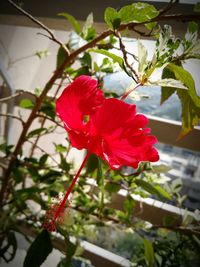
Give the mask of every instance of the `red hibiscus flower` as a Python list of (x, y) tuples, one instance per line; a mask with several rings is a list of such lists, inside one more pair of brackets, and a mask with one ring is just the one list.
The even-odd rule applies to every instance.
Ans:
[(112, 169), (118, 169), (123, 166), (130, 166), (134, 168), (138, 167), (139, 162), (144, 161), (149, 161), (153, 162), (159, 159), (158, 153), (153, 146), (157, 141), (155, 137), (149, 134), (150, 129), (146, 128), (148, 121), (144, 115), (136, 113), (136, 106), (124, 102), (113, 98), (107, 99), (104, 97), (102, 92), (98, 87), (97, 81), (88, 76), (80, 76), (73, 81), (63, 92), (56, 103), (56, 112), (63, 122), (68, 133), (72, 145), (78, 149), (87, 148), (88, 152), (85, 158), (64, 197), (58, 204), (52, 206), (50, 210), (47, 214), (46, 222), (44, 223), (44, 227), (51, 231), (55, 230), (55, 224), (60, 222), (65, 208), (66, 203), (71, 192), (90, 153), (94, 153), (107, 162)]
[(88, 76), (80, 76), (73, 81), (64, 91), (57, 101), (56, 106), (56, 110), (58, 115), (63, 121), (73, 147), (80, 149), (85, 148), (90, 152), (96, 154), (108, 163), (112, 169), (118, 169), (123, 166), (130, 166), (134, 168), (138, 167), (139, 162), (144, 161), (149, 161), (153, 162), (158, 160), (159, 158), (157, 151), (153, 146), (157, 141), (155, 137), (149, 134), (150, 130), (147, 128), (143, 128), (147, 125), (148, 120), (144, 115), (136, 113), (136, 106), (124, 102), (113, 98), (105, 99), (101, 91), (98, 87), (97, 81)]

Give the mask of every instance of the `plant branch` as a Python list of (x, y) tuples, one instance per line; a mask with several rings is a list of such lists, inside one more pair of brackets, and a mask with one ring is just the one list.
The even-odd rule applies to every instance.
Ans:
[(20, 89), (19, 91), (17, 88), (17, 92), (14, 94), (7, 97), (2, 98), (1, 97), (0, 102), (5, 102), (11, 100), (12, 100), (12, 99), (24, 94), (24, 93), (29, 94), (32, 96), (35, 96), (33, 97), (37, 98), (36, 95), (28, 91), (22, 90)]
[(22, 13), (32, 21), (38, 25), (43, 29), (49, 34), (49, 38), (53, 41), (60, 45), (64, 50), (66, 53), (66, 55), (69, 55), (70, 53), (66, 46), (56, 38), (53, 32), (46, 26), (41, 22), (34, 17), (30, 14), (24, 10), (19, 6), (12, 1), (13, 0), (8, 0), (9, 3), (13, 6), (19, 11)]
[(162, 15), (169, 11), (171, 8), (172, 10), (172, 6), (173, 7), (175, 3), (178, 3), (178, 0), (172, 0), (168, 3), (167, 4), (162, 10), (161, 9), (159, 15)]
[(123, 58), (125, 62), (127, 67), (129, 68), (132, 73), (131, 74), (132, 79), (136, 82), (134, 83), (139, 83), (139, 78), (136, 71), (135, 71), (129, 63), (128, 60), (127, 52), (124, 44), (123, 43), (120, 33), (117, 31), (115, 31), (115, 35), (118, 37), (119, 41), (120, 48), (123, 54)]
[(17, 120), (21, 122), (23, 126), (25, 123), (20, 117), (19, 117), (12, 114), (6, 113), (0, 113), (0, 117), (1, 116), (12, 118)]

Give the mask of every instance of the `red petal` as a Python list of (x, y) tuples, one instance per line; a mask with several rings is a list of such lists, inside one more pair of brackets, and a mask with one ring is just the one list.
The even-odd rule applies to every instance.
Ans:
[(56, 103), (56, 110), (57, 114), (64, 122), (66, 128), (70, 133), (71, 138), (73, 141), (73, 146), (78, 147), (76, 148), (81, 148), (85, 147), (86, 138), (87, 134), (86, 124), (84, 121), (84, 117), (92, 114), (102, 105), (104, 101), (104, 97), (102, 91), (98, 89), (97, 81), (88, 76), (82, 75), (77, 78), (66, 88), (58, 99)]
[(136, 114), (136, 106), (128, 104), (116, 99), (106, 99), (102, 107), (91, 117), (90, 128), (91, 139), (88, 148), (91, 152), (95, 153), (107, 161), (110, 166), (115, 169), (119, 168), (124, 165), (127, 166), (131, 166), (137, 168), (139, 161), (154, 161), (158, 160), (158, 152), (151, 146), (157, 142), (155, 137), (148, 134), (149, 130), (141, 128), (147, 125), (148, 120), (144, 115)]

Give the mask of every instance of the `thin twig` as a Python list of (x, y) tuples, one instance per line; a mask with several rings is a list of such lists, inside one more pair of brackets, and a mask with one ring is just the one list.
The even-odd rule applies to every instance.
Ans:
[(139, 83), (139, 78), (136, 71), (133, 68), (129, 63), (128, 60), (127, 52), (124, 44), (123, 43), (120, 33), (117, 31), (115, 31), (115, 35), (118, 37), (119, 41), (120, 48), (123, 54), (123, 58), (127, 67), (129, 68), (132, 73), (131, 77), (132, 77), (135, 82), (135, 83)]
[(31, 92), (23, 90), (19, 89), (21, 90), (16, 90), (18, 91), (14, 94), (7, 97), (2, 98), (1, 97), (0, 102), (5, 102), (11, 100), (12, 100), (12, 99), (24, 94), (24, 93), (29, 94), (32, 96), (35, 96), (33, 97), (37, 98), (37, 96)]
[[(49, 157), (58, 165), (60, 164), (54, 159), (56, 158), (53, 157), (49, 154), (42, 148), (40, 146), (36, 145), (36, 148), (40, 150), (42, 153), (47, 154), (48, 154)], [(33, 145), (35, 143), (33, 142), (29, 139), (29, 140), (26, 141), (30, 143)]]
[(167, 4), (161, 11), (160, 9), (159, 15), (162, 15), (166, 13), (171, 9), (172, 9), (172, 8), (176, 2), (177, 4), (178, 2), (178, 0), (172, 0), (168, 3)]
[(66, 53), (66, 55), (69, 55), (70, 53), (68, 49), (62, 42), (57, 39), (52, 31), (46, 26), (41, 22), (34, 17), (30, 14), (24, 10), (16, 4), (11, 0), (8, 0), (8, 2), (18, 10), (25, 15), (32, 21), (38, 25), (47, 32), (48, 32), (49, 36), (49, 38), (58, 44), (63, 48)]
[(0, 113), (0, 117), (1, 116), (12, 118), (17, 120), (21, 122), (23, 126), (25, 123), (20, 117), (19, 117), (9, 113)]

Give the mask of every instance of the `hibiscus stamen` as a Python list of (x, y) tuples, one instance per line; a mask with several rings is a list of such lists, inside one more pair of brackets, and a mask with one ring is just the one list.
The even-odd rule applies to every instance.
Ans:
[(48, 210), (46, 216), (46, 220), (43, 225), (43, 227), (49, 231), (55, 231), (56, 227), (56, 223), (58, 223), (62, 222), (62, 219), (63, 217), (66, 204), (68, 202), (68, 198), (76, 182), (79, 177), (82, 170), (90, 154), (88, 151), (78, 171), (73, 180), (64, 197), (59, 203), (53, 204), (52, 203), (51, 207), (49, 211)]

